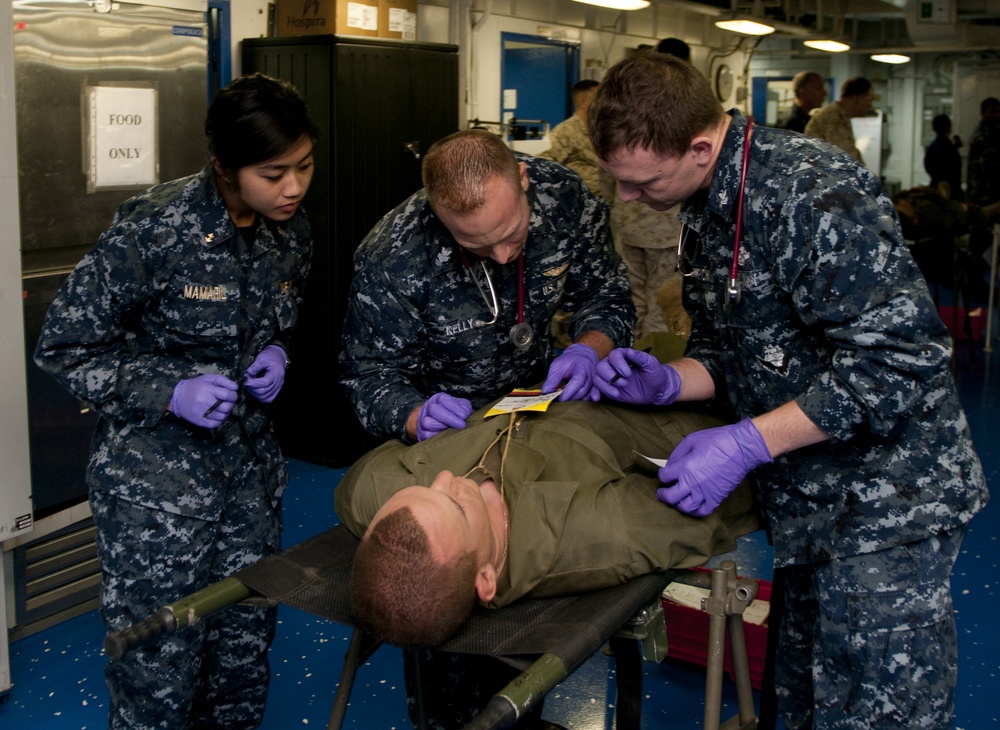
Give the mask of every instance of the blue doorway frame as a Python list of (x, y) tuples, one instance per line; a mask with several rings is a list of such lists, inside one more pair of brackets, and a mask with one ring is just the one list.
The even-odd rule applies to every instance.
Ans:
[(207, 16), (209, 33), (208, 42), (208, 80), (207, 89), (209, 104), (213, 98), (216, 92), (227, 85), (232, 79), (231, 22), (230, 0), (209, 0)]
[[(570, 89), (579, 80), (580, 52), (578, 43), (550, 39), (539, 36), (503, 32), (501, 36), (501, 118), (505, 122), (511, 117), (548, 122), (551, 128), (574, 113)], [(515, 96), (516, 104), (510, 106)]]

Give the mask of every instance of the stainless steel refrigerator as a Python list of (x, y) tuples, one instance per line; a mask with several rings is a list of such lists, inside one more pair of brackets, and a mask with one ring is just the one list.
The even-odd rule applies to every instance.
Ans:
[(109, 224), (120, 202), (152, 185), (196, 172), (206, 162), (203, 125), (207, 102), (209, 32), (206, 0), (12, 0), (19, 201), (33, 509), (36, 528), (30, 541), (15, 549), (15, 636), (34, 622), (89, 609), (99, 581), (90, 525), (65, 517), (86, 512), (84, 473), (95, 418), (32, 363), (31, 356), (47, 309), (61, 282)]

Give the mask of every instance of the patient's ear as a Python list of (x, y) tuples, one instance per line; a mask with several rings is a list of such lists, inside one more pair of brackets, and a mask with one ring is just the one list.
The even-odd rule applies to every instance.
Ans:
[(497, 576), (495, 568), (492, 565), (488, 564), (480, 568), (476, 576), (476, 590), (477, 596), (480, 602), (485, 604), (490, 602), (496, 594)]

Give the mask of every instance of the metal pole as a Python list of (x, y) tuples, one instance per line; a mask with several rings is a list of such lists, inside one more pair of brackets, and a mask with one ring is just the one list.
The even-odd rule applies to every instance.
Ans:
[(711, 572), (711, 591), (709, 597), (703, 599), (702, 607), (709, 615), (709, 631), (706, 655), (706, 687), (704, 717), (704, 730), (716, 730), (720, 727), (726, 623), (725, 610), (725, 601), (727, 593), (727, 579), (725, 569), (717, 568)]
[[(757, 584), (754, 580), (737, 578), (735, 562), (726, 559), (711, 571), (711, 594), (702, 600), (702, 610), (709, 614), (709, 632), (707, 652), (705, 707), (703, 730), (756, 730), (757, 721), (752, 692), (742, 615), (746, 607), (757, 595)], [(739, 703), (739, 714), (720, 724), (726, 631), (727, 625), (730, 631), (730, 647)]]
[(984, 353), (992, 353), (993, 320), (994, 300), (995, 296), (998, 250), (1000, 247), (1000, 224), (995, 224), (993, 228), (993, 242), (991, 256), (991, 272), (988, 299), (986, 334), (984, 349)]
[(334, 705), (327, 726), (327, 730), (340, 730), (343, 723), (357, 671), (361, 664), (383, 643), (373, 639), (360, 629), (355, 628), (352, 633), (334, 700)]
[(738, 701), (739, 727), (745, 727), (756, 721), (756, 717), (745, 637), (744, 623), (741, 615), (733, 615), (728, 618), (730, 633), (731, 651)]

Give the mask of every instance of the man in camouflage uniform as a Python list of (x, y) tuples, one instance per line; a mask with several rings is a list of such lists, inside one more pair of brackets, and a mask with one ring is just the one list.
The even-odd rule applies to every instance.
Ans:
[[(120, 205), (111, 226), (65, 281), (50, 309), (35, 354), (36, 363), (99, 414), (87, 476), (102, 574), (100, 608), (108, 630), (119, 631), (155, 613), (162, 606), (205, 587), (280, 549), (280, 498), (287, 482), (286, 468), (266, 408), (282, 386), (290, 334), (295, 324), (311, 257), (311, 230), (299, 204), (311, 182), (315, 133), (300, 96), (288, 85), (258, 75), (235, 80), (211, 103), (206, 124), (213, 161), (198, 174), (154, 187)], [(136, 650), (107, 665), (111, 728), (256, 727), (262, 717), (269, 679), (267, 652), (274, 630), (274, 609), (240, 605), (149, 647)]]
[(820, 74), (815, 71), (808, 70), (797, 73), (792, 80), (791, 87), (794, 97), (792, 105), (778, 120), (774, 126), (778, 128), (803, 133), (810, 119), (810, 115), (813, 110), (821, 107), (827, 95), (825, 82)]
[(573, 85), (572, 92), (575, 113), (564, 121), (556, 125), (549, 133), (550, 148), (538, 156), (566, 165), (580, 176), (592, 193), (611, 203), (614, 196), (613, 182), (610, 189), (610, 194), (602, 180), (602, 172), (592, 149), (587, 132), (587, 111), (598, 86), (598, 82), (593, 80), (582, 80)]
[[(967, 523), (987, 502), (986, 482), (949, 371), (950, 340), (900, 233), (892, 207), (877, 178), (856, 162), (805, 137), (751, 125), (737, 110), (722, 112), (706, 79), (686, 64), (644, 53), (610, 69), (591, 109), (590, 129), (595, 150), (623, 193), (661, 210), (683, 201), (685, 302), (694, 322), (684, 358), (664, 366), (633, 350), (617, 350), (598, 366), (596, 385), (605, 396), (629, 402), (660, 404), (727, 397), (739, 422), (685, 437), (660, 472), (659, 498), (690, 514), (708, 514), (751, 471), (785, 582), (786, 613), (781, 623), (775, 680), (786, 728), (950, 728), (955, 692), (957, 640), (948, 579)], [(738, 204), (743, 202), (736, 280), (730, 283)]]
[[(343, 329), (342, 380), (364, 427), (375, 435), (418, 442), (448, 427), (462, 428), (471, 411), (516, 387), (532, 386), (544, 377), (543, 390), (551, 392), (568, 379), (561, 400), (592, 397), (591, 376), (598, 359), (615, 347), (630, 344), (635, 315), (628, 290), (624, 266), (612, 247), (606, 206), (562, 166), (534, 157), (512, 153), (497, 136), (481, 130), (466, 130), (437, 142), (423, 159), (425, 187), (388, 213), (370, 232), (357, 251), (348, 310)], [(574, 343), (553, 361), (554, 347), (547, 334), (552, 317), (559, 307), (571, 313), (570, 333)], [(534, 335), (515, 343), (529, 326)]]
[(823, 101), (826, 97), (826, 84), (821, 76), (814, 71), (801, 71), (792, 78), (792, 92), (795, 96), (791, 106), (783, 113), (773, 125), (779, 129), (784, 129), (801, 134), (806, 131), (806, 126), (809, 122), (809, 114), (823, 105)]
[(575, 115), (557, 126), (549, 133), (552, 146), (539, 156), (568, 166), (580, 175), (592, 192), (607, 201), (611, 210), (610, 225), (616, 249), (626, 264), (630, 289), (636, 310), (635, 337), (640, 338), (651, 332), (669, 331), (657, 299), (658, 288), (670, 277), (676, 275), (676, 244), (680, 226), (676, 219), (676, 211), (658, 212), (638, 203), (622, 200), (617, 196), (614, 181), (600, 167), (593, 151), (587, 131), (587, 110), (599, 85), (596, 81), (582, 81), (574, 86)]
[[(574, 104), (574, 115), (553, 127), (549, 134), (550, 148), (538, 156), (565, 165), (578, 174), (593, 194), (601, 198), (610, 205), (614, 204), (615, 195), (614, 184), (601, 170), (590, 143), (586, 125), (587, 111), (598, 86), (597, 81), (587, 79), (577, 82), (572, 89), (572, 97)], [(569, 333), (570, 313), (560, 309), (554, 315), (551, 329), (557, 347), (564, 348), (572, 343)]]
[(870, 113), (874, 96), (871, 81), (862, 77), (852, 77), (844, 82), (841, 88), (840, 97), (813, 114), (804, 128), (805, 134), (825, 141), (841, 149), (862, 163), (862, 155), (856, 144), (851, 118), (866, 116)]
[(673, 326), (669, 326), (659, 302), (658, 292), (668, 279), (678, 276), (676, 249), (681, 226), (677, 217), (679, 206), (666, 211), (658, 211), (640, 203), (616, 198), (611, 208), (611, 225), (617, 247), (628, 269), (630, 288), (637, 315), (635, 333), (637, 340), (654, 332), (669, 332), (681, 335)]

